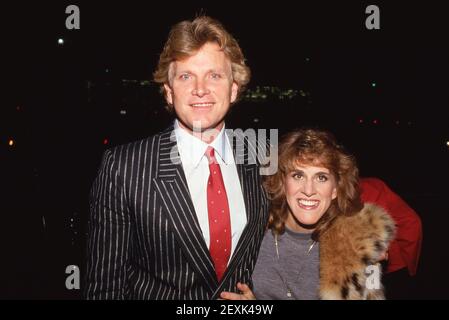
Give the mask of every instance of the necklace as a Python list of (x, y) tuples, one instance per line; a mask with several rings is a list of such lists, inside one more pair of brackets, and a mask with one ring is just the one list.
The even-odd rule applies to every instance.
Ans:
[[(287, 290), (286, 294), (290, 299), (293, 295), (293, 294), (287, 279), (282, 276), (281, 272), (278, 272), (279, 275)], [(276, 255), (278, 263), (280, 268), (283, 269), (281, 264), (280, 261), (279, 249), (278, 236), (276, 233), (274, 237), (275, 243)], [(311, 252), (316, 242), (316, 241), (313, 240), (306, 253), (306, 256), (309, 256), (310, 252)], [(298, 274), (301, 274), (305, 261), (301, 264), (300, 273)]]

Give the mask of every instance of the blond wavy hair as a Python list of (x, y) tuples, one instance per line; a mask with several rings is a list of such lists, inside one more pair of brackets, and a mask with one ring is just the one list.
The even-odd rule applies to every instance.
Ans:
[[(238, 43), (234, 37), (224, 28), (220, 22), (210, 17), (202, 15), (196, 18), (192, 21), (182, 21), (173, 26), (159, 58), (159, 62), (153, 75), (154, 81), (160, 85), (162, 94), (167, 95), (163, 84), (170, 84), (171, 77), (170, 72), (170, 67), (172, 62), (190, 57), (194, 54), (204, 45), (209, 42), (213, 42), (218, 44), (220, 48), (230, 60), (233, 80), (239, 85), (237, 100), (245, 89), (250, 79), (250, 68), (246, 65), (244, 56)], [(169, 111), (173, 111), (173, 106), (167, 106)]]
[(326, 231), (336, 217), (340, 215), (352, 215), (360, 211), (363, 206), (360, 198), (359, 181), (359, 171), (354, 157), (345, 151), (344, 147), (339, 145), (332, 134), (325, 131), (310, 129), (300, 129), (289, 133), (283, 137), (279, 145), (279, 169), (276, 174), (267, 177), (264, 182), (264, 186), (271, 201), (269, 224), (268, 226), (274, 233), (281, 234), (285, 231), (285, 225), (289, 212), (288, 206), (284, 189), (284, 182), (287, 175), (294, 170), (297, 164), (326, 167), (335, 178), (337, 191), (337, 196), (331, 203), (330, 207), (320, 219), (312, 235), (313, 240), (318, 241), (320, 234)]

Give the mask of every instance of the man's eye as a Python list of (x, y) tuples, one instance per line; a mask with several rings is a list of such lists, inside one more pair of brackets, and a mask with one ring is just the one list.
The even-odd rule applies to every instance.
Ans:
[(211, 76), (212, 79), (220, 79), (222, 77), (221, 74), (216, 73), (212, 73)]
[(190, 77), (190, 75), (188, 74), (181, 74), (180, 77), (181, 80), (188, 80)]

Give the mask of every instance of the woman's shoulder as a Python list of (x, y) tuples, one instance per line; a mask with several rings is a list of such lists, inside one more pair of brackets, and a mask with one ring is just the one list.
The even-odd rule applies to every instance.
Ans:
[(333, 224), (325, 233), (323, 240), (328, 239), (333, 241), (337, 238), (344, 238), (343, 243), (354, 248), (358, 248), (360, 252), (365, 252), (367, 257), (371, 260), (376, 260), (380, 255), (386, 251), (391, 241), (394, 239), (396, 228), (394, 221), (388, 213), (382, 208), (376, 205), (366, 202), (361, 211), (351, 216), (341, 216), (337, 217)]
[(391, 216), (381, 207), (371, 203), (365, 203), (361, 211), (351, 216), (342, 216), (337, 219), (336, 224), (349, 232), (359, 236), (364, 235), (368, 236), (370, 235), (388, 242), (393, 239), (396, 231), (395, 223)]
[(382, 255), (387, 249), (395, 233), (395, 226), (391, 217), (380, 207), (367, 203), (361, 211), (351, 216), (340, 216), (336, 218), (329, 229), (320, 235), (320, 296), (325, 299), (383, 299), (383, 291), (381, 286), (371, 289), (366, 287), (367, 279), (367, 267), (376, 265)]

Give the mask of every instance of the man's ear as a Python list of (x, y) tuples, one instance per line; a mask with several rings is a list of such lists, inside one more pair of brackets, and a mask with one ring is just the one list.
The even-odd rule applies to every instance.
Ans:
[(239, 87), (237, 83), (234, 81), (233, 81), (231, 89), (231, 97), (230, 101), (231, 103), (235, 102), (235, 101), (237, 98), (238, 91)]
[(166, 100), (169, 105), (173, 105), (173, 95), (171, 87), (167, 84), (164, 84), (165, 94), (165, 96)]

